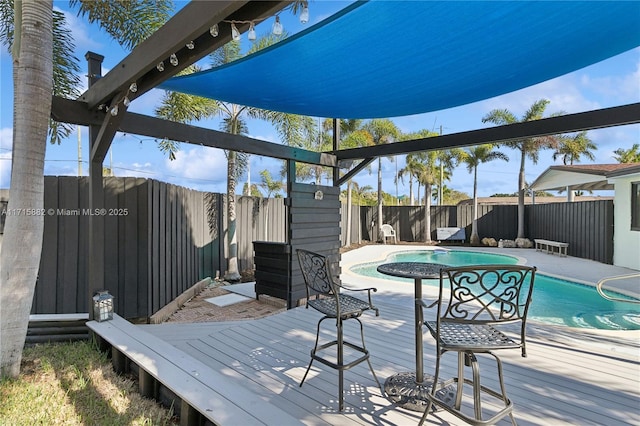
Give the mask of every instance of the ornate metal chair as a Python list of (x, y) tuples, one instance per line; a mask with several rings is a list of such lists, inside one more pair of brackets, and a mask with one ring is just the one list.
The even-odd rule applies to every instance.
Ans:
[[(534, 283), (536, 268), (516, 265), (481, 265), (475, 266), (446, 268), (441, 270), (439, 300), (429, 305), (423, 302), (423, 306), (429, 308), (437, 305), (437, 316), (435, 321), (424, 322), (436, 342), (437, 350), (434, 380), (426, 410), (420, 421), (421, 426), (433, 405), (442, 408), (473, 425), (492, 424), (509, 415), (514, 426), (513, 405), (506, 393), (501, 360), (492, 352), (505, 349), (521, 349), (522, 357), (526, 357), (526, 343), (525, 334), (526, 320)], [(480, 353), (492, 355), (496, 360), (500, 392), (481, 385), (478, 360), (475, 356)], [(448, 351), (458, 352), (458, 376), (444, 382), (439, 382), (441, 356)], [(488, 395), (505, 406), (497, 411), (493, 410), (490, 418), (484, 420), (480, 394)], [(461, 406), (465, 383), (473, 388), (473, 416), (462, 412)], [(511, 337), (504, 333), (504, 326), (512, 327), (516, 324), (514, 331), (518, 336)], [(472, 367), (472, 380), (464, 377), (465, 367)], [(456, 388), (454, 402), (442, 397), (452, 394), (452, 388)], [(446, 286), (450, 291), (445, 293)]]
[[(380, 384), (369, 360), (369, 353), (365, 346), (364, 338), (363, 325), (359, 317), (367, 310), (372, 309), (379, 317), (379, 310), (372, 304), (371, 291), (375, 292), (376, 288), (350, 289), (337, 283), (331, 270), (331, 266), (325, 256), (298, 248), (297, 255), (306, 285), (307, 295), (307, 307), (311, 307), (325, 315), (317, 323), (317, 331), (315, 344), (311, 352), (311, 359), (300, 385), (302, 386), (314, 360), (318, 361), (330, 367), (338, 370), (339, 378), (339, 411), (343, 410), (344, 406), (343, 395), (343, 372), (348, 369), (366, 360), (376, 382), (380, 389)], [(361, 345), (345, 341), (343, 334), (343, 322), (350, 319), (354, 319), (359, 323), (362, 343)], [(330, 318), (336, 320), (336, 339), (318, 346), (321, 322)], [(367, 291), (368, 302), (349, 295), (341, 293), (341, 289), (353, 291)], [(345, 363), (344, 345), (362, 354), (356, 359)], [(335, 347), (335, 351), (328, 355), (323, 351)]]

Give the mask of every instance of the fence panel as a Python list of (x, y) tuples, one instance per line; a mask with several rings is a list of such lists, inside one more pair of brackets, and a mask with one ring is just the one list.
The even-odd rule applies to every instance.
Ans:
[[(200, 279), (226, 270), (224, 245), (225, 227), (225, 196), (192, 190), (156, 181), (137, 178), (105, 178), (105, 209), (128, 214), (105, 216), (105, 286), (115, 295), (117, 312), (127, 317), (148, 317)], [(88, 177), (49, 177), (45, 178), (45, 209), (51, 209), (56, 214), (46, 215), (42, 254), (32, 313), (62, 313), (87, 312), (89, 297), (87, 293), (89, 216)], [(611, 264), (613, 259), (613, 200), (529, 205), (525, 206), (525, 231), (528, 239), (543, 238), (569, 243), (569, 255)], [(238, 258), (240, 270), (254, 270), (253, 241), (287, 242), (287, 207), (283, 198), (266, 200), (239, 196), (237, 208)], [(299, 234), (294, 236), (295, 244), (325, 244), (326, 236), (340, 231), (342, 244), (346, 244), (347, 214), (335, 215), (329, 209), (327, 215), (311, 209), (308, 214), (301, 212), (292, 226)], [(517, 230), (517, 205), (479, 205), (478, 231), (480, 238), (515, 239)], [(384, 206), (383, 219), (394, 227), (400, 241), (419, 242), (424, 240), (424, 206)], [(470, 236), (472, 219), (472, 206), (432, 206), (431, 211), (432, 241), (437, 227), (464, 227)], [(375, 206), (352, 206), (350, 242), (355, 243), (376, 238), (378, 234), (370, 225), (376, 222), (377, 210)], [(0, 207), (5, 209), (9, 193), (0, 190)], [(337, 201), (337, 195), (327, 190), (327, 196)], [(0, 220), (0, 234), (4, 223), (4, 215)], [(323, 223), (323, 230), (318, 231), (318, 221)]]
[(526, 206), (527, 218), (527, 233), (530, 239), (547, 239), (569, 243), (568, 255), (598, 261), (603, 263), (612, 264), (613, 260), (613, 200), (602, 200), (567, 203), (556, 203), (533, 205)]

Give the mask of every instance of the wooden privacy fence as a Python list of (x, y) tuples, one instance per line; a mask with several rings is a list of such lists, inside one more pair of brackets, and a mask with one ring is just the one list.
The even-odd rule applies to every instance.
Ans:
[[(225, 274), (226, 195), (196, 191), (148, 179), (108, 177), (105, 181), (105, 284), (115, 297), (117, 314), (129, 318), (147, 318), (201, 279)], [(88, 274), (88, 225), (90, 214), (88, 200), (88, 177), (49, 177), (45, 178), (45, 231), (39, 275), (32, 311), (36, 314), (87, 312), (89, 297), (86, 293)], [(613, 200), (527, 205), (525, 211), (525, 234), (530, 239), (539, 238), (569, 243), (568, 255), (611, 264), (613, 257)], [(238, 246), (238, 264), (241, 271), (254, 269), (253, 241), (287, 242), (287, 208), (284, 198), (267, 199), (237, 196), (236, 223)], [(478, 225), (479, 238), (515, 239), (517, 227), (517, 205), (480, 205)], [(351, 206), (351, 227), (347, 223), (347, 206), (343, 202), (336, 231), (340, 232), (342, 245), (377, 240), (377, 231), (370, 225), (377, 222), (376, 207)], [(424, 206), (383, 206), (383, 222), (393, 226), (401, 242), (424, 242)], [(468, 239), (471, 233), (472, 206), (432, 206), (430, 239), (435, 240), (437, 227), (464, 227)], [(314, 234), (313, 213), (309, 213), (308, 229), (303, 240), (295, 240), (296, 247), (311, 244), (320, 236)], [(0, 192), (0, 210), (6, 211), (7, 190)], [(0, 235), (3, 230), (5, 215), (0, 215)]]
[[(531, 240), (538, 238), (569, 243), (568, 255), (611, 264), (613, 261), (613, 246), (614, 220), (612, 200), (600, 200), (567, 203), (563, 202), (525, 206), (525, 236)], [(478, 205), (478, 232), (480, 239), (487, 237), (514, 240), (517, 236), (517, 205)], [(400, 241), (411, 242), (425, 242), (424, 228), (424, 206), (383, 206), (383, 223), (388, 223), (394, 228)], [(461, 205), (459, 206), (431, 206), (431, 231), (430, 240), (436, 241), (436, 228), (441, 227), (464, 227), (468, 243), (473, 219), (472, 206)], [(357, 243), (364, 240), (374, 241), (378, 239), (376, 227), (377, 219), (377, 208), (373, 206), (352, 207), (350, 243)], [(346, 232), (346, 219), (344, 214), (342, 220), (342, 245), (348, 244)], [(343, 204), (342, 208), (344, 212), (347, 206)]]

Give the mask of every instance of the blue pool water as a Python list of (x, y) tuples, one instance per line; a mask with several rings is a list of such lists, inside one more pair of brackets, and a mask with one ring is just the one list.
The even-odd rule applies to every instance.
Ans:
[[(597, 329), (624, 330), (640, 330), (640, 305), (606, 300), (599, 295), (594, 287), (537, 273), (532, 302), (530, 308), (529, 319), (550, 324)], [(516, 264), (519, 260), (511, 256), (487, 253), (456, 250), (429, 250), (399, 252), (392, 254), (383, 261), (358, 265), (349, 269), (353, 272), (362, 275), (384, 279), (413, 283), (411, 279), (398, 278), (378, 273), (376, 269), (379, 264), (391, 262), (423, 262), (444, 264), (450, 266), (459, 266), (477, 264)], [(438, 286), (438, 280), (424, 280), (422, 284)], [(617, 293), (615, 297), (628, 298)]]

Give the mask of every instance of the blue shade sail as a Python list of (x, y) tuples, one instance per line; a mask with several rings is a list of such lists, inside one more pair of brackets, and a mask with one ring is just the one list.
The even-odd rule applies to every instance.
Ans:
[(161, 88), (269, 110), (319, 117), (348, 118), (396, 117), (446, 109), (501, 95), (554, 78), (617, 55), (640, 45), (640, 1), (495, 1), (372, 1), (355, 3), (327, 19), (271, 47), (227, 65), (187, 76), (175, 77), (162, 84)]

